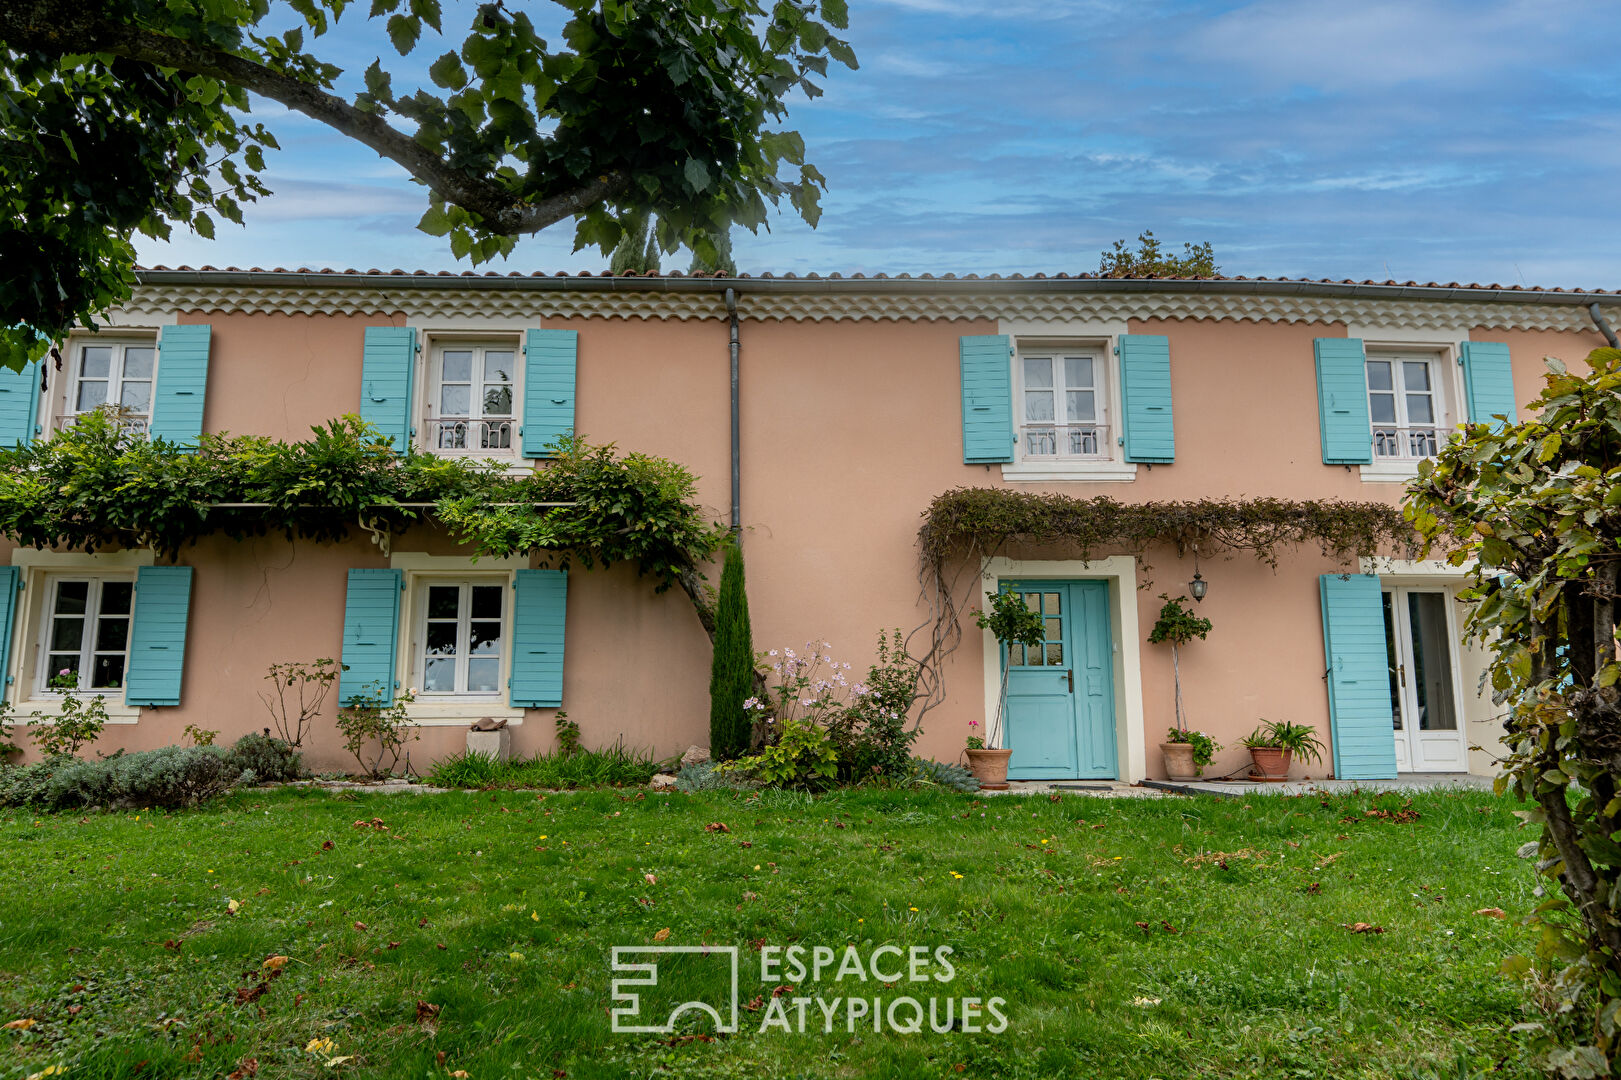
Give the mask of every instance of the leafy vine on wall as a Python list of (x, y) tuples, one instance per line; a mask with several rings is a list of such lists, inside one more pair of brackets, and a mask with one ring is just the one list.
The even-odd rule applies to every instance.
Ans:
[(204, 434), (194, 450), (135, 434), (118, 416), (97, 411), (49, 439), (0, 451), (0, 534), (23, 546), (86, 550), (148, 547), (169, 560), (204, 536), (222, 534), (237, 539), (280, 532), (289, 539), (340, 541), (359, 528), (381, 541), (427, 518), (438, 519), (454, 539), (489, 557), (544, 551), (553, 565), (595, 567), (629, 562), (661, 592), (677, 585), (691, 598), (706, 629), (712, 633), (713, 615), (701, 570), (727, 533), (696, 500), (696, 479), (684, 467), (666, 460), (568, 437), (557, 442), (553, 456), (532, 471), (506, 470), (462, 459), (392, 451), (387, 440), (357, 417), (346, 416), (314, 429), (308, 440), (285, 442), (262, 437)]
[(995, 488), (956, 488), (933, 499), (919, 530), (921, 599), (928, 616), (912, 635), (921, 650), (917, 720), (944, 700), (943, 664), (962, 642), (961, 604), (970, 601), (984, 561), (1004, 551), (1011, 542), (1063, 547), (1066, 557), (1088, 560), (1099, 554), (1131, 554), (1140, 560), (1151, 547), (1166, 546), (1183, 553), (1212, 554), (1220, 550), (1246, 551), (1274, 570), (1284, 547), (1315, 546), (1328, 557), (1353, 565), (1362, 556), (1417, 553), (1419, 538), (1399, 507), (1377, 502), (1240, 498), (1123, 503), (1106, 496), (1087, 498)]

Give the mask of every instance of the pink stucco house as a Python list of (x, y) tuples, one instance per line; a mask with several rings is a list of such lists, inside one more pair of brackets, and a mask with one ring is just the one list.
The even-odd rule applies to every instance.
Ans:
[[(98, 334), (74, 334), (45, 394), (32, 373), (0, 383), (0, 435), (12, 440), (52, 431), (102, 401), (122, 401), (164, 435), (208, 430), (302, 439), (313, 425), (353, 412), (429, 452), (531, 460), (539, 435), (560, 429), (673, 459), (694, 470), (718, 521), (740, 515), (757, 647), (828, 640), (837, 654), (864, 667), (879, 629), (920, 624), (917, 525), (932, 497), (958, 486), (1000, 486), (1138, 501), (1232, 495), (1398, 501), (1419, 460), (1460, 421), (1511, 411), (1536, 395), (1546, 355), (1576, 364), (1605, 338), (1621, 295), (1475, 286), (1273, 280), (1125, 281), (1075, 277), (953, 278), (500, 276), (163, 269), (142, 271), (134, 297)], [(54, 708), (45, 673), (63, 663), (103, 680), (114, 722), (97, 748), (164, 746), (191, 723), (235, 736), (265, 724), (255, 693), (268, 663), (329, 655), (388, 668), (397, 684), (417, 689), (415, 764), (461, 749), (466, 725), (483, 716), (510, 718), (517, 752), (548, 749), (559, 704), (593, 745), (620, 740), (666, 755), (707, 740), (709, 644), (683, 596), (655, 595), (628, 570), (574, 571), (553, 590), (515, 590), (531, 559), (471, 561), (434, 528), (420, 527), (382, 551), (364, 535), (336, 544), (214, 538), (181, 552), (179, 570), (155, 565), (151, 551), (69, 552), (0, 547), (16, 588), (6, 621), (7, 695), (21, 714)], [(1212, 635), (1181, 654), (1191, 722), (1231, 745), (1264, 717), (1314, 724), (1334, 753), (1309, 775), (1489, 771), (1499, 728), (1491, 700), (1476, 693), (1483, 658), (1457, 644), (1459, 573), (1439, 564), (1383, 559), (1345, 568), (1311, 551), (1290, 551), (1275, 570), (1242, 555), (1203, 554)], [(1010, 549), (977, 568), (982, 591), (1015, 583), (1045, 607), (1051, 640), (1012, 671), (1008, 727), (1015, 777), (1140, 779), (1164, 774), (1156, 747), (1173, 715), (1170, 653), (1145, 643), (1162, 591), (1183, 592), (1196, 567), (1173, 550), (1072, 561), (1042, 549)], [(928, 714), (919, 752), (954, 760), (971, 726), (994, 711), (1003, 656), (973, 629), (947, 666), (945, 702)], [(511, 649), (515, 622), (540, 617), (556, 636), (546, 666)], [(379, 583), (399, 594), (391, 623), (356, 634), (353, 616)], [(331, 724), (320, 726), (308, 757), (317, 768), (344, 764)], [(739, 425), (733, 454), (730, 302), (736, 314)], [(1244, 752), (1233, 745), (1213, 771), (1236, 769)]]

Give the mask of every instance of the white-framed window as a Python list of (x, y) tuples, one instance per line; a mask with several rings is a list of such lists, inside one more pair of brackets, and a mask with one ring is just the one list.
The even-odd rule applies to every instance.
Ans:
[(423, 447), (430, 453), (496, 457), (515, 457), (519, 446), (517, 412), (519, 405), (518, 367), (520, 355), (516, 338), (434, 342), (427, 366)]
[(1365, 365), (1374, 460), (1390, 462), (1416, 461), (1434, 456), (1447, 439), (1451, 423), (1447, 391), (1447, 368), (1435, 353), (1368, 350)]
[(58, 429), (72, 425), (79, 416), (105, 406), (120, 409), (125, 426), (135, 431), (146, 433), (150, 422), (158, 356), (156, 339), (152, 337), (116, 337), (96, 336), (75, 341), (71, 349), (67, 377), (61, 381), (62, 389), (56, 423)]
[(418, 577), (414, 580), (417, 629), (413, 637), (413, 687), (424, 699), (458, 697), (497, 696), (504, 690), (509, 618), (510, 575), (486, 574), (463, 578)]
[(1113, 444), (1109, 436), (1110, 392), (1105, 350), (1092, 348), (1021, 348), (1015, 358), (1016, 394), (1019, 458), (1023, 462), (1108, 461), (1113, 457)]
[(71, 685), (81, 691), (110, 691), (123, 689), (126, 672), (133, 605), (133, 576), (126, 575), (62, 574), (45, 578), (46, 592), (38, 634), (39, 658), (35, 686), (44, 693), (61, 693)]

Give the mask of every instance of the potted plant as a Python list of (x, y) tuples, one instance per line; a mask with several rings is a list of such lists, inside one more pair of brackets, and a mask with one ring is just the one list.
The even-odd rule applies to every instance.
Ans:
[(1241, 742), (1250, 750), (1254, 769), (1252, 778), (1271, 781), (1286, 780), (1295, 756), (1304, 761), (1320, 763), (1324, 747), (1312, 727), (1287, 721), (1270, 722), (1263, 719), (1258, 727)]
[[(1220, 747), (1202, 733), (1190, 732), (1185, 721), (1179, 669), (1179, 647), (1196, 638), (1204, 639), (1213, 626), (1210, 620), (1195, 615), (1184, 607), (1187, 597), (1170, 598), (1167, 594), (1159, 594), (1164, 604), (1148, 638), (1150, 644), (1169, 643), (1172, 650), (1174, 687), (1174, 711), (1175, 725), (1170, 731), (1168, 741), (1160, 745), (1168, 776), (1178, 779), (1200, 775), (1203, 767)], [(1195, 760), (1198, 755), (1191, 738), (1196, 734), (1209, 743), (1208, 753), (1201, 762)]]
[(1204, 768), (1223, 747), (1208, 734), (1198, 730), (1183, 730), (1173, 727), (1168, 729), (1167, 740), (1161, 747), (1168, 776), (1174, 780), (1192, 779), (1202, 775)]
[[(977, 626), (990, 631), (1005, 651), (1012, 645), (1039, 646), (1045, 641), (1045, 625), (1040, 612), (1030, 608), (1021, 593), (1005, 588), (990, 598), (989, 611), (975, 609), (973, 613)], [(1000, 746), (1002, 730), (1001, 722), (1006, 700), (1009, 670), (1011, 657), (1004, 659), (996, 712), (987, 736), (971, 736), (965, 741), (969, 769), (985, 790), (1004, 790), (1007, 786), (1007, 773), (1011, 749)], [(971, 721), (971, 726), (978, 727), (977, 721)]]

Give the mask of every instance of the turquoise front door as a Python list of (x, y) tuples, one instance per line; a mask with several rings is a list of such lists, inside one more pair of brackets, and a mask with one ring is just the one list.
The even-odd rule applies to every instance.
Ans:
[(1012, 750), (1008, 775), (1014, 779), (1113, 779), (1118, 775), (1112, 678), (1113, 664), (1109, 611), (1109, 584), (1105, 581), (1019, 581), (1003, 585), (1024, 595), (1028, 607), (1043, 614), (1047, 638), (1041, 646), (1014, 646), (1001, 657), (1008, 677), (1004, 744)]

